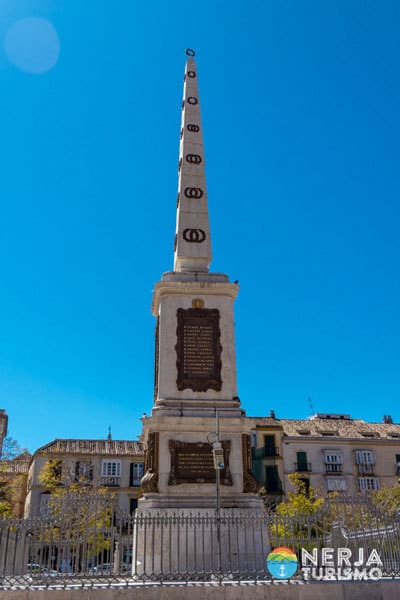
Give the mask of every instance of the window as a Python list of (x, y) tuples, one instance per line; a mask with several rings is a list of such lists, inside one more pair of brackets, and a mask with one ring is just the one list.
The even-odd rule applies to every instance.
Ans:
[(264, 435), (264, 440), (265, 456), (275, 456), (276, 454), (275, 441), (275, 436), (273, 435)]
[(144, 470), (144, 463), (130, 463), (130, 486), (140, 486), (140, 483), (143, 476)]
[(343, 458), (341, 453), (329, 451), (325, 451), (325, 461), (326, 463), (335, 464), (342, 464), (343, 462)]
[(251, 448), (255, 448), (257, 444), (257, 433), (255, 432), (251, 432)]
[(93, 465), (91, 461), (77, 461), (75, 464), (75, 482), (87, 483), (93, 481)]
[(326, 485), (327, 487), (327, 491), (345, 491), (347, 488), (347, 486), (345, 478), (333, 477), (328, 477), (327, 480)]
[(356, 464), (361, 465), (367, 465), (365, 464), (371, 465), (375, 464), (375, 457), (373, 452), (369, 450), (357, 450), (355, 455), (356, 459)]
[(55, 478), (61, 480), (62, 470), (62, 461), (60, 460), (56, 460), (52, 461), (52, 470)]
[(62, 485), (62, 460), (58, 459), (49, 459), (44, 466), (42, 472), (44, 480), (46, 483), (45, 487), (51, 487), (56, 484), (57, 486)]
[(375, 456), (373, 452), (369, 450), (357, 450), (355, 456), (359, 474), (363, 475), (366, 474), (373, 474), (374, 472)]
[(311, 464), (307, 462), (307, 453), (302, 451), (300, 451), (296, 453), (297, 459), (295, 466), (296, 470), (300, 472), (310, 471), (311, 469)]
[(132, 515), (133, 513), (136, 509), (138, 505), (138, 500), (135, 498), (130, 498), (130, 514)]
[(101, 485), (108, 487), (119, 487), (121, 482), (121, 460), (103, 460), (101, 467), (101, 476), (100, 481)]
[(304, 491), (305, 495), (309, 496), (310, 482), (308, 478), (299, 478), (298, 481), (302, 483), (304, 486)]
[(119, 460), (110, 461), (106, 460), (102, 460), (102, 467), (101, 476), (104, 477), (120, 477), (121, 475), (121, 461)]
[(51, 515), (51, 510), (50, 503), (51, 495), (49, 492), (45, 492), (41, 494), (40, 499), (40, 504), (39, 508), (40, 516), (46, 518), (50, 517)]
[(265, 470), (266, 476), (266, 487), (267, 493), (277, 493), (282, 491), (281, 481), (280, 480), (276, 464), (272, 466), (266, 466)]
[(341, 453), (336, 451), (325, 451), (325, 468), (327, 473), (331, 472), (335, 473), (336, 472), (342, 472), (343, 468), (343, 458)]
[(380, 487), (379, 483), (379, 479), (375, 477), (363, 477), (358, 479), (359, 485), (359, 490), (362, 491), (378, 490)]
[(397, 470), (397, 474), (400, 475), (400, 454), (396, 454), (396, 460)]

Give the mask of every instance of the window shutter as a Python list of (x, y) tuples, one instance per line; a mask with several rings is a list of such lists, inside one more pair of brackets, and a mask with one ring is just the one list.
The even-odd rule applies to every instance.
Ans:
[(307, 470), (307, 453), (305, 452), (297, 452), (297, 458), (298, 468), (301, 470)]
[(140, 481), (143, 476), (144, 470), (144, 463), (138, 463), (134, 462), (136, 463), (130, 463), (130, 486), (138, 486), (140, 485)]

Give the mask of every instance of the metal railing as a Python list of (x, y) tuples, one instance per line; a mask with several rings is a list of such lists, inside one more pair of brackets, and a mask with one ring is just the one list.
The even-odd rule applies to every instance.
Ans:
[(119, 476), (102, 476), (100, 479), (100, 484), (101, 486), (110, 487), (119, 487), (121, 483), (121, 477)]
[(278, 457), (280, 456), (279, 449), (275, 447), (271, 447), (265, 446), (264, 451), (265, 458), (266, 457)]
[(357, 464), (358, 474), (361, 475), (374, 475), (375, 468), (375, 464), (369, 463), (359, 463)]
[(328, 473), (343, 473), (343, 464), (339, 463), (325, 463), (325, 472)]
[(141, 483), (141, 481), (142, 477), (135, 477), (130, 479), (130, 487), (140, 487)]
[(279, 449), (275, 447), (261, 447), (259, 448), (252, 448), (252, 459), (255, 460), (260, 460), (264, 458), (271, 458), (278, 457), (280, 456)]
[(297, 472), (311, 472), (312, 470), (312, 466), (310, 462), (302, 462), (296, 461), (294, 464), (294, 470)]
[(385, 577), (400, 577), (400, 514), (382, 514), (365, 499), (355, 500), (341, 497), (325, 501), (324, 508), (313, 514), (293, 516), (283, 515), (272, 512), (255, 513), (237, 509), (221, 509), (219, 518), (212, 512), (138, 512), (133, 515), (86, 512), (84, 518), (74, 517), (67, 519), (32, 519), (26, 520), (0, 519), (0, 589), (49, 587), (92, 586), (136, 585), (140, 582), (251, 580), (256, 581), (273, 579), (266, 566), (266, 558), (272, 547), (287, 546), (300, 555), (301, 549), (347, 547), (352, 548), (363, 547), (366, 553), (375, 547), (383, 561), (382, 571)]

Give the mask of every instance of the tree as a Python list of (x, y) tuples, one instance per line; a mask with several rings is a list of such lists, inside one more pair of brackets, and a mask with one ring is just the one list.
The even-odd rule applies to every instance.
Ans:
[(391, 487), (385, 487), (375, 492), (371, 496), (372, 502), (386, 515), (392, 517), (400, 518), (400, 485), (396, 485)]
[(277, 514), (284, 516), (304, 516), (317, 513), (323, 506), (325, 501), (325, 497), (317, 497), (314, 489), (310, 486), (307, 492), (305, 484), (301, 479), (298, 473), (293, 473), (288, 475), (289, 481), (295, 489), (288, 492), (288, 500), (280, 503), (277, 507)]
[[(74, 471), (68, 469), (66, 462), (59, 459), (50, 459), (43, 467), (39, 476), (39, 481), (49, 494), (48, 508), (49, 525), (42, 531), (41, 538), (42, 542), (54, 544), (60, 548), (68, 549), (70, 565), (75, 571), (85, 569), (92, 560), (101, 555), (108, 563), (108, 554), (113, 546), (113, 518), (115, 502), (115, 496), (106, 488), (93, 485), (93, 481), (85, 477), (78, 477)], [(59, 568), (62, 557), (58, 554), (57, 559)]]
[[(42, 468), (39, 477), (39, 481), (43, 487), (50, 491), (54, 492), (57, 488), (57, 487), (62, 485), (62, 461), (58, 459), (49, 459)], [(69, 480), (67, 483), (71, 483)]]
[(17, 517), (21, 516), (26, 492), (27, 473), (30, 456), (26, 449), (22, 448), (17, 441), (10, 437), (8, 437), (3, 440), (2, 453), (0, 459), (0, 516), (7, 517), (15, 516)]
[(10, 437), (6, 437), (3, 441), (1, 456), (0, 457), (0, 461), (8, 461), (16, 459), (22, 455), (28, 453), (27, 449), (20, 446), (18, 442), (14, 439)]
[(12, 507), (11, 503), (7, 500), (0, 500), (0, 517), (6, 517), (8, 518), (13, 516), (12, 511)]
[(323, 513), (325, 498), (316, 496), (314, 489), (311, 487), (307, 490), (305, 485), (298, 473), (293, 473), (288, 476), (290, 482), (295, 490), (288, 493), (288, 500), (278, 504), (275, 514), (271, 520), (270, 531), (270, 541), (273, 546), (287, 545), (294, 549), (311, 547), (321, 536), (323, 531), (323, 522), (324, 518)]

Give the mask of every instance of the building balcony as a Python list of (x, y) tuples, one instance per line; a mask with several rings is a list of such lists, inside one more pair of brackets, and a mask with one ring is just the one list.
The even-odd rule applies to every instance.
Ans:
[(296, 461), (294, 464), (294, 470), (297, 472), (310, 472), (312, 471), (312, 467), (311, 463), (307, 462), (300, 462)]
[(263, 458), (263, 448), (258, 448), (252, 447), (251, 450), (251, 456), (252, 460), (259, 460)]
[[(82, 486), (93, 486), (93, 479), (91, 479), (83, 477), (75, 477), (74, 482), (77, 483)], [(103, 485), (105, 485), (104, 483)]]
[(325, 463), (325, 472), (328, 473), (343, 473), (343, 465), (339, 463)]
[(139, 487), (141, 484), (141, 477), (139, 478), (134, 478), (130, 480), (130, 487)]
[(106, 487), (118, 487), (120, 486), (121, 478), (118, 476), (106, 476), (100, 478), (100, 485)]
[(264, 458), (272, 458), (280, 456), (278, 448), (272, 447), (261, 447), (259, 448), (252, 448), (252, 460), (260, 460)]
[(358, 464), (357, 466), (359, 475), (373, 475), (375, 466), (374, 464), (370, 464), (365, 463), (361, 464)]
[(275, 447), (264, 447), (265, 457), (276, 457), (280, 456), (279, 451), (279, 449)]

